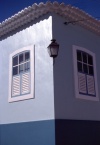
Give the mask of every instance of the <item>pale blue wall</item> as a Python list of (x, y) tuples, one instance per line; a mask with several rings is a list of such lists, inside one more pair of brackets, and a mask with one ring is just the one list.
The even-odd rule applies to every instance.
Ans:
[[(53, 70), (52, 61), (49, 56), (47, 51), (47, 47), (50, 43), (50, 41), (52, 37), (52, 17), (47, 15), (45, 16), (44, 16), (40, 19), (35, 20), (33, 24), (30, 24), (33, 26), (31, 26), (16, 33), (16, 32), (11, 36), (7, 37), (7, 38), (0, 41), (0, 83), (1, 81), (0, 88), (0, 123), (3, 124), (13, 123), (24, 122), (33, 121), (54, 119), (54, 104), (53, 83)], [(21, 101), (9, 103), (8, 101), (9, 75), (9, 55), (16, 50), (26, 46), (28, 46), (29, 45), (35, 45), (35, 86), (34, 99), (32, 99)]]
[[(99, 73), (100, 73), (99, 61), (99, 57), (100, 37), (77, 25), (73, 25), (71, 24), (67, 26), (63, 24), (66, 20), (59, 16), (53, 13), (53, 36), (57, 41), (60, 45), (59, 56), (56, 58), (54, 66), (54, 72), (55, 94), (55, 99), (53, 92), (53, 72), (52, 59), (48, 55), (47, 49), (46, 49), (49, 44), (52, 37), (52, 17), (47, 16), (43, 16), (40, 20), (36, 20), (33, 25), (28, 28), (16, 33), (9, 37), (0, 41), (0, 47), (1, 51), (0, 56), (0, 69), (1, 67), (0, 81), (2, 85), (0, 85), (0, 124), (23, 122), (54, 119), (54, 113), (56, 118), (65, 119), (72, 119), (95, 120), (100, 120), (100, 101), (98, 102), (83, 100), (77, 99), (75, 98), (74, 87), (73, 61), (72, 54), (72, 45), (77, 45), (83, 47), (92, 51), (96, 54), (97, 66), (98, 90), (100, 90), (99, 83), (100, 81)], [(9, 73), (9, 56), (12, 52), (25, 46), (31, 45), (35, 45), (35, 99), (32, 99), (18, 102), (8, 103), (8, 94), (9, 76), (8, 71)], [(100, 96), (100, 91), (99, 92), (99, 98)]]
[(76, 45), (88, 49), (96, 54), (97, 70), (97, 75), (99, 95), (99, 100), (100, 98), (100, 75), (99, 77), (100, 71), (100, 36), (98, 36), (87, 30), (77, 25), (70, 24), (68, 25), (64, 25), (64, 23), (66, 20), (61, 17), (60, 17), (55, 14), (53, 14), (53, 37), (56, 39), (60, 46), (59, 54), (55, 61), (54, 68), (54, 76), (55, 102), (55, 115), (56, 119), (73, 119), (92, 120), (100, 120), (100, 101), (98, 102), (80, 99), (75, 99), (74, 85), (73, 58), (72, 45)]

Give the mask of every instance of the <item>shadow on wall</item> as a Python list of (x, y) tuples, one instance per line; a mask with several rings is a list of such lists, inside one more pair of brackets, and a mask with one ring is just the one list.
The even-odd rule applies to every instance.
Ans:
[(98, 121), (90, 121), (74, 120), (56, 120), (55, 123), (56, 141), (56, 145), (100, 145), (100, 122)]
[[(73, 105), (73, 100), (72, 95), (73, 93), (70, 87), (71, 87), (71, 83), (73, 82), (71, 76), (68, 78), (69, 74), (67, 72), (67, 66), (65, 69), (64, 65), (62, 65), (60, 60), (58, 60), (57, 61), (58, 57), (54, 66), (54, 71), (55, 75), (54, 80), (54, 98), (55, 116), (55, 131), (56, 145), (100, 145), (100, 121), (80, 120), (70, 119), (68, 115), (70, 114), (75, 116), (74, 111), (75, 110), (70, 110), (71, 106)], [(59, 63), (59, 65), (56, 64)]]

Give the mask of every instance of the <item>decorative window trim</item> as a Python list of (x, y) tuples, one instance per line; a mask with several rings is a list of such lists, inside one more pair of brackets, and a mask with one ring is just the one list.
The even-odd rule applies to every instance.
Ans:
[[(73, 47), (73, 58), (74, 72), (74, 78), (75, 92), (75, 97), (81, 99), (89, 100), (94, 101), (99, 101), (98, 91), (97, 78), (96, 63), (95, 54), (92, 52), (84, 48), (77, 46), (73, 45), (72, 49)], [(93, 96), (86, 94), (88, 95), (84, 94), (86, 95), (82, 94), (80, 94), (79, 91), (78, 74), (77, 65), (77, 53), (76, 53), (78, 50), (86, 53), (92, 56), (93, 57), (93, 61), (94, 75), (95, 90), (96, 95), (95, 96), (94, 98)]]
[[(24, 47), (15, 51), (11, 54), (10, 53), (9, 68), (9, 95), (8, 102), (21, 101), (22, 100), (34, 98), (34, 50), (33, 45), (29, 45), (31, 46)], [(12, 78), (13, 80), (12, 73), (12, 65), (13, 67), (12, 62), (12, 58), (16, 55), (25, 51), (30, 51), (30, 80), (31, 78), (30, 91), (31, 89), (30, 93), (26, 94), (13, 97), (12, 96)]]

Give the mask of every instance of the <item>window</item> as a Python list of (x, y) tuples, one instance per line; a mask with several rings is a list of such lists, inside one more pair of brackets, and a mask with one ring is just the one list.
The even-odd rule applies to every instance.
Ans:
[(73, 57), (74, 67), (74, 71), (75, 87), (75, 92), (76, 98), (78, 98), (90, 100), (97, 101), (99, 100), (98, 95), (97, 77), (96, 70), (96, 65), (95, 54), (92, 52), (84, 48), (76, 46), (73, 46)]
[(29, 46), (18, 50), (14, 52), (10, 55), (10, 59), (9, 76), (9, 102), (17, 101), (31, 98), (34, 98), (33, 94), (34, 90), (33, 91), (34, 85), (33, 87), (34, 77), (34, 55), (33, 46)]

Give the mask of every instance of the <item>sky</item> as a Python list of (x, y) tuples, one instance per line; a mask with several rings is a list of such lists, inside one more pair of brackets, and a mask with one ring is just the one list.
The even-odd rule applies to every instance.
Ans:
[[(26, 7), (31, 6), (35, 3), (39, 4), (40, 2), (44, 2), (44, 3), (48, 1), (48, 0), (0, 0), (0, 23), (6, 19), (17, 13)], [(87, 13), (100, 20), (100, 0), (56, 0), (60, 3), (64, 2), (66, 4), (71, 4), (73, 6), (77, 7), (81, 9)], [(54, 0), (49, 0), (49, 1), (54, 2)]]

